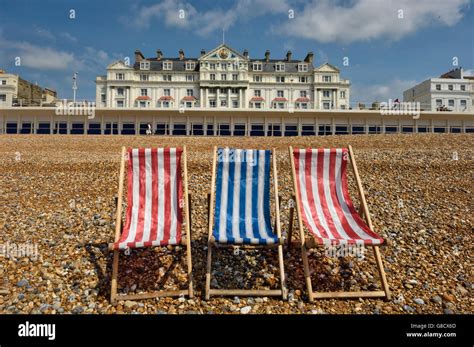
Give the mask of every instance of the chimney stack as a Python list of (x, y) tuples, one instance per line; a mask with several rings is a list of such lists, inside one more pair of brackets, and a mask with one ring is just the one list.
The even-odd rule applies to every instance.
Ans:
[(139, 62), (145, 59), (145, 58), (141, 52), (141, 51), (137, 49), (136, 51), (135, 49), (135, 62)]
[(268, 50), (266, 50), (265, 55), (265, 61), (268, 62), (269, 60), (270, 55), (270, 51)]
[(159, 48), (156, 52), (157, 56), (157, 60), (161, 60), (163, 56), (163, 54), (161, 50)]
[(183, 49), (180, 49), (179, 52), (179, 58), (180, 60), (184, 60), (185, 58), (184, 52)]
[(200, 55), (203, 56), (207, 53), (206, 52), (204, 49), (201, 49)]
[(312, 52), (308, 52), (307, 56), (305, 57), (304, 61), (309, 63), (312, 64), (313, 62), (314, 57), (314, 53)]
[(289, 63), (290, 62), (292, 57), (292, 53), (291, 50), (288, 50), (286, 55), (286, 59)]
[(247, 49), (244, 49), (243, 54), (244, 57), (247, 58), (248, 58), (248, 54), (249, 54)]

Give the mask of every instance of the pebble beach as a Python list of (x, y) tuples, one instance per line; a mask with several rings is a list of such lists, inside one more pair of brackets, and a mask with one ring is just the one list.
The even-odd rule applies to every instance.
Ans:
[[(474, 137), (469, 134), (394, 134), (390, 135), (372, 135), (309, 137), (212, 137), (9, 135), (0, 135), (0, 239), (4, 252), (0, 256), (0, 313), (63, 314), (132, 314), (438, 314), (472, 313), (474, 308), (472, 185), (474, 170)], [(208, 234), (207, 194), (210, 189), (213, 146), (276, 149), (279, 191), (282, 197), (281, 223), (284, 234), (288, 231), (290, 197), (293, 192), (288, 147), (346, 147), (350, 144), (353, 148), (375, 231), (386, 240), (381, 252), (392, 297), (389, 302), (381, 299), (324, 300), (308, 303), (301, 254), (299, 248), (283, 249), (289, 299), (284, 301), (277, 297), (212, 297), (207, 302), (203, 298)], [(189, 190), (192, 195), (192, 251), (195, 297), (165, 298), (120, 302), (112, 306), (109, 301), (112, 257), (107, 245), (115, 238), (115, 198), (118, 186), (121, 147), (173, 147), (187, 145)], [(132, 250), (130, 255), (120, 254), (119, 293), (131, 294), (160, 289), (186, 289), (185, 248), (157, 248)], [(277, 250), (218, 250), (213, 257), (213, 288), (276, 289), (279, 285)], [(367, 249), (364, 259), (326, 257), (322, 248), (310, 250), (309, 256), (314, 291), (382, 290), (372, 251)], [(16, 257), (5, 252), (7, 246), (30, 244), (37, 250), (37, 256)], [(356, 206), (359, 202), (353, 176), (349, 170), (350, 191)]]

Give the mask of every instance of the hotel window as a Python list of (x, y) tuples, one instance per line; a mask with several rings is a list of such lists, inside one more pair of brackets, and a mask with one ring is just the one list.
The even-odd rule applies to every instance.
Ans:
[(4, 80), (1, 80), (1, 85), (6, 85), (6, 82), (8, 81)]
[(299, 82), (302, 83), (308, 83), (308, 77), (306, 76), (299, 76)]
[(279, 83), (284, 83), (285, 81), (285, 77), (283, 76), (276, 76), (276, 82)]
[(280, 72), (284, 72), (285, 70), (285, 64), (283, 63), (279, 63), (275, 65), (275, 71)]
[(232, 80), (237, 81), (238, 79), (238, 74), (233, 74), (232, 76)]
[(210, 106), (211, 108), (215, 108), (216, 106), (216, 100), (210, 100)]
[(298, 71), (301, 72), (307, 72), (308, 70), (308, 65), (306, 64), (298, 64)]
[(233, 63), (232, 66), (234, 70), (238, 70), (239, 66), (239, 64), (237, 63)]
[(106, 94), (101, 94), (101, 102), (104, 103), (106, 102)]
[(261, 102), (256, 102), (255, 104), (254, 102), (254, 107), (258, 109), (261, 109)]
[(193, 89), (187, 89), (187, 96), (193, 96)]
[(0, 94), (0, 102), (6, 102), (6, 94)]
[(307, 91), (302, 90), (301, 92), (300, 90), (300, 97), (307, 97)]
[(172, 81), (172, 75), (163, 75), (163, 81)]
[(163, 101), (162, 104), (164, 108), (169, 108), (170, 106), (170, 102), (168, 101)]
[(232, 103), (232, 107), (234, 108), (238, 108), (239, 106), (239, 102), (237, 100), (233, 100)]
[(212, 73), (211, 75), (210, 73), (210, 80), (216, 80), (216, 75)]
[(194, 81), (194, 75), (186, 75), (186, 81)]
[(448, 100), (448, 106), (453, 107), (454, 107), (454, 100), (452, 99), (450, 100)]
[(330, 103), (326, 102), (324, 103), (323, 104), (323, 109), (330, 109)]
[(331, 82), (331, 76), (326, 75), (324, 76), (323, 77), (323, 82)]
[(466, 107), (467, 105), (467, 101), (465, 100), (460, 100), (460, 105), (461, 109), (467, 108)]
[(140, 70), (149, 70), (150, 68), (150, 62), (146, 61), (141, 61), (140, 64)]
[(116, 80), (124, 80), (124, 73), (116, 73)]
[(144, 101), (140, 101), (139, 106), (141, 108), (146, 108), (146, 102)]
[(261, 97), (261, 90), (254, 90), (254, 96), (259, 97)]
[(117, 96), (124, 96), (124, 88), (117, 88)]
[(223, 70), (227, 70), (227, 64), (226, 63), (222, 63), (221, 65), (221, 69)]
[(438, 106), (442, 106), (442, 99), (436, 99), (436, 105)]
[(190, 101), (186, 102), (186, 108), (192, 108), (192, 102), (188, 102)]
[(225, 100), (221, 100), (221, 104), (220, 102), (221, 107), (227, 107), (227, 101)]
[(307, 103), (300, 103), (300, 108), (303, 109), (307, 109)]
[(330, 97), (330, 91), (326, 90), (324, 90), (323, 93), (323, 97)]
[(216, 68), (216, 64), (214, 63), (210, 63), (210, 68), (211, 70), (215, 70)]
[(170, 89), (166, 88), (168, 89), (164, 89), (164, 96), (170, 96)]
[(256, 82), (262, 82), (262, 76), (260, 75), (254, 75), (253, 77), (253, 81)]
[(149, 79), (149, 75), (145, 74), (140, 74), (140, 81), (148, 81)]
[(254, 63), (253, 66), (253, 70), (256, 71), (262, 71), (262, 63)]
[(440, 91), (441, 89), (441, 84), (436, 84), (436, 90)]
[(216, 90), (218, 89), (215, 88), (209, 88), (209, 93), (212, 94), (216, 94)]
[(221, 80), (225, 81), (227, 76), (226, 74), (221, 74)]
[(448, 85), (448, 90), (453, 91), (453, 85)]
[(220, 93), (223, 94), (227, 94), (227, 89), (223, 88), (220, 88)]
[(346, 95), (345, 91), (340, 91), (340, 98), (345, 99)]
[(124, 107), (124, 101), (122, 100), (118, 100), (117, 103), (117, 107)]
[(277, 93), (277, 97), (284, 97), (284, 91), (282, 90), (278, 90)]
[(186, 62), (186, 70), (194, 70), (195, 68), (195, 62)]
[(231, 93), (234, 94), (238, 94), (238, 89), (236, 88), (231, 88)]
[(460, 85), (460, 89), (461, 91), (465, 91), (466, 90), (465, 85)]
[(147, 96), (148, 94), (148, 92), (147, 94), (148, 90), (144, 88), (142, 89), (141, 90), (141, 96)]
[(277, 108), (279, 109), (283, 109), (284, 107), (284, 103), (280, 102), (278, 103), (277, 104)]
[(172, 66), (173, 66), (172, 62), (163, 62), (163, 70), (172, 70)]

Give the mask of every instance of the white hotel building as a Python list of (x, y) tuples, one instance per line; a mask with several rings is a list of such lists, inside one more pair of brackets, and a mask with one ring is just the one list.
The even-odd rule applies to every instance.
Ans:
[(155, 57), (145, 58), (139, 50), (135, 51), (135, 63), (128, 67), (122, 60), (107, 66), (107, 75), (96, 77), (97, 88), (96, 97), (97, 107), (119, 108), (178, 109), (182, 108), (215, 109), (262, 109), (271, 110), (313, 109), (318, 110), (349, 109), (350, 81), (340, 78), (340, 71), (335, 67), (326, 63), (316, 68), (313, 65), (313, 53), (308, 53), (304, 60), (293, 60), (291, 51), (287, 52), (286, 57), (279, 59), (271, 59), (268, 49), (262, 59), (250, 58), (247, 49), (242, 54), (223, 44), (208, 52), (202, 51), (199, 58), (186, 57), (184, 51), (180, 50), (178, 58), (166, 58), (159, 49)]
[(405, 102), (419, 102), (422, 109), (426, 110), (437, 111), (474, 112), (474, 77), (468, 76), (464, 76), (463, 68), (456, 68), (444, 74), (437, 78), (430, 78), (403, 92), (403, 98)]

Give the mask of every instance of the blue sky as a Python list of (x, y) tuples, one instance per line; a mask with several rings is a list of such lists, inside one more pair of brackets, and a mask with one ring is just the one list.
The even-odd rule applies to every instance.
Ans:
[[(357, 0), (336, 1), (322, 0), (201, 0), (172, 0), (150, 1), (129, 0), (103, 1), (70, 0), (14, 1), (0, 0), (0, 68), (46, 87), (56, 88), (61, 98), (72, 98), (72, 73), (78, 71), (78, 99), (95, 99), (95, 76), (105, 74), (106, 65), (128, 56), (133, 61), (133, 50), (140, 49), (147, 57), (154, 56), (159, 47), (166, 56), (176, 57), (181, 47), (187, 56), (198, 56), (202, 47), (207, 51), (221, 43), (224, 28), (226, 43), (237, 50), (248, 49), (251, 57), (263, 57), (265, 50), (269, 48), (272, 57), (284, 57), (288, 49), (292, 50), (294, 59), (303, 59), (308, 51), (315, 52), (315, 66), (327, 62), (340, 68), (342, 77), (352, 80), (351, 102), (363, 101), (367, 103), (401, 97), (403, 90), (429, 77), (436, 77), (452, 68), (455, 60), (470, 74), (474, 74), (474, 18), (472, 2), (468, 0)], [(15, 65), (15, 57), (21, 57), (21, 66)], [(349, 58), (349, 66), (342, 65), (344, 57)], [(75, 19), (70, 18), (71, 9), (75, 11)]]

